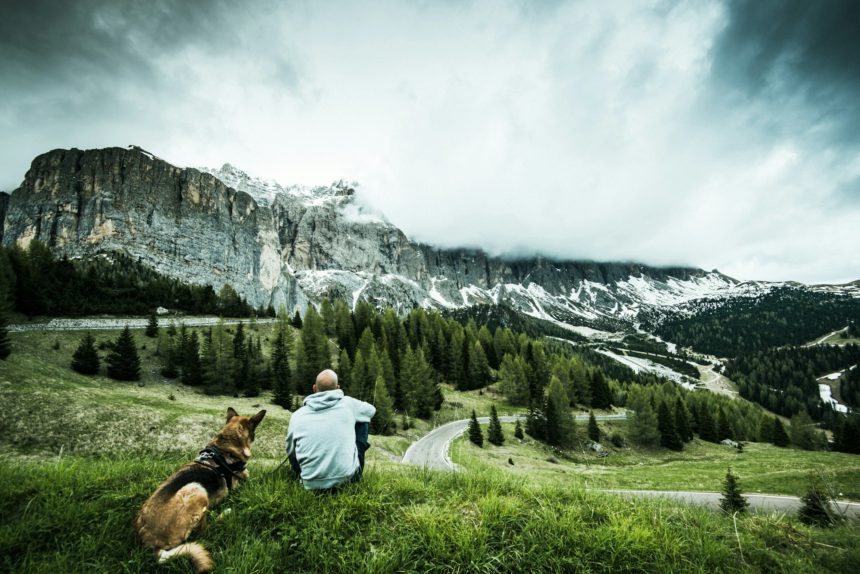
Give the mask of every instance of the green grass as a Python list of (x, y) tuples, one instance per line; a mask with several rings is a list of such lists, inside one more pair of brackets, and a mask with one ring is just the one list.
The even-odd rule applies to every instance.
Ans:
[[(555, 465), (545, 461), (549, 453), (533, 442), (515, 443), (512, 425), (504, 425), (508, 440), (505, 448), (487, 447), (480, 452), (467, 443), (455, 442), (453, 457), (474, 471), (454, 474), (427, 472), (398, 466), (393, 460), (434, 423), (420, 420), (415, 428), (390, 437), (373, 437), (364, 481), (332, 496), (307, 492), (275, 467), (282, 459), (289, 412), (270, 404), (268, 393), (254, 398), (214, 397), (158, 377), (150, 340), (137, 333), (138, 344), (145, 342), (143, 386), (79, 375), (68, 369), (68, 361), (81, 333), (13, 333), (13, 354), (0, 364), (0, 398), (5, 410), (0, 425), (0, 572), (191, 572), (187, 561), (157, 566), (151, 554), (135, 546), (133, 517), (145, 499), (175, 468), (192, 457), (220, 427), (228, 405), (247, 415), (263, 407), (269, 411), (259, 430), (249, 466), (251, 477), (213, 515), (207, 530), (198, 537), (213, 553), (219, 572), (250, 573), (281, 572), (689, 572), (720, 571), (849, 572), (860, 559), (860, 538), (854, 525), (825, 530), (809, 529), (786, 517), (749, 516), (739, 521), (737, 535), (732, 521), (720, 514), (663, 500), (629, 500), (588, 490), (583, 487), (668, 487), (695, 479), (710, 482), (724, 474), (725, 462), (731, 458), (746, 490), (754, 490), (745, 473), (766, 470), (785, 458), (786, 475), (761, 478), (763, 487), (786, 483), (794, 465), (827, 463), (856, 490), (857, 463), (830, 453), (805, 453), (752, 445), (742, 456), (722, 447), (701, 445), (680, 454), (622, 449), (597, 465), (592, 455), (578, 454)], [(459, 418), (464, 410), (487, 414), (494, 403), (502, 414), (512, 411), (494, 391), (462, 393), (445, 387), (447, 404), (435, 422)], [(603, 429), (624, 431), (624, 423), (600, 423)], [(97, 339), (115, 338), (116, 333), (98, 332)], [(749, 469), (737, 462), (750, 459)]]
[[(331, 496), (308, 492), (284, 475), (259, 470), (251, 463), (252, 480), (236, 489), (222, 506), (214, 511), (207, 528), (197, 539), (211, 550), (219, 571), (235, 573), (294, 572), (698, 572), (796, 572), (851, 572), (860, 558), (860, 540), (855, 529), (846, 527), (824, 530), (806, 528), (792, 521), (773, 517), (751, 516), (739, 520), (736, 534), (732, 520), (721, 515), (660, 500), (633, 501), (559, 485), (535, 484), (495, 472), (446, 474), (413, 470), (369, 469), (363, 481)], [(184, 560), (158, 567), (151, 553), (136, 547), (132, 525), (135, 513), (152, 490), (181, 461), (164, 458), (126, 458), (115, 460), (75, 457), (42, 463), (0, 464), (0, 483), (4, 484), (0, 507), (0, 569), (29, 573), (120, 572), (191, 572)]]
[[(698, 440), (688, 443), (682, 452), (672, 452), (665, 449), (613, 448), (606, 439), (603, 443), (611, 453), (607, 458), (599, 458), (591, 451), (575, 451), (560, 453), (526, 436), (522, 442), (513, 437), (513, 425), (502, 424), (506, 440), (504, 445), (497, 447), (487, 443), (480, 449), (461, 436), (452, 446), (452, 460), (477, 473), (487, 469), (502, 470), (510, 475), (545, 482), (554, 482), (588, 488), (660, 490), (720, 491), (728, 466), (738, 475), (744, 491), (800, 496), (804, 494), (813, 475), (824, 477), (844, 499), (860, 501), (860, 456), (834, 452), (813, 452), (775, 447), (769, 444), (748, 443), (742, 453), (733, 448)], [(600, 428), (610, 434), (617, 431), (623, 434), (627, 423), (622, 421), (600, 422)], [(579, 433), (585, 433), (585, 424), (579, 423)], [(557, 462), (549, 462), (551, 456)]]

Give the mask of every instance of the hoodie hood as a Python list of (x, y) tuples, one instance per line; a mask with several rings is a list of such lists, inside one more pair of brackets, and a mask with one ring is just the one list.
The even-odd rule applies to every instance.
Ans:
[(334, 390), (318, 392), (308, 396), (305, 398), (303, 404), (314, 411), (321, 411), (332, 407), (339, 403), (344, 396), (343, 390), (339, 389)]

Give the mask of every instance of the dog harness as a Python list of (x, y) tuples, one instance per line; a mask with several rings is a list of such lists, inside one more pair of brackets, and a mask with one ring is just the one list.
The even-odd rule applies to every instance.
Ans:
[[(194, 461), (217, 472), (226, 482), (228, 490), (232, 490), (234, 474), (244, 471), (246, 467), (246, 463), (240, 460), (233, 463), (228, 463), (222, 453), (215, 447), (207, 447), (201, 451)], [(214, 467), (207, 463), (213, 462), (217, 465)]]

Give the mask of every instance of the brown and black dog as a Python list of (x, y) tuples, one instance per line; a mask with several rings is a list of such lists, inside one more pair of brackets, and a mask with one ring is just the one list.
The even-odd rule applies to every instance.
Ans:
[(234, 409), (228, 407), (226, 424), (194, 461), (183, 465), (158, 488), (143, 505), (136, 518), (135, 525), (138, 538), (141, 544), (154, 550), (160, 563), (181, 556), (189, 557), (196, 573), (210, 572), (215, 566), (208, 552), (198, 543), (187, 543), (187, 539), (193, 532), (203, 527), (208, 510), (220, 503), (227, 496), (235, 478), (246, 479), (248, 475), (245, 465), (251, 455), (251, 446), (255, 438), (255, 430), (267, 412), (262, 410), (252, 417), (239, 416)]

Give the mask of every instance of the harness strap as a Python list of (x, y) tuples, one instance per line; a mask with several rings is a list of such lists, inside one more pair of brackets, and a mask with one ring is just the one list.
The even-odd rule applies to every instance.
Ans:
[[(216, 471), (220, 476), (224, 478), (228, 488), (228, 490), (232, 490), (233, 484), (234, 473), (242, 472), (246, 467), (246, 463), (240, 460), (234, 463), (228, 463), (222, 453), (215, 447), (207, 447), (201, 451), (194, 461)], [(207, 462), (212, 461), (217, 465), (214, 467), (210, 466)]]

